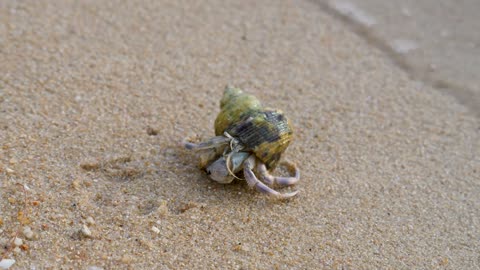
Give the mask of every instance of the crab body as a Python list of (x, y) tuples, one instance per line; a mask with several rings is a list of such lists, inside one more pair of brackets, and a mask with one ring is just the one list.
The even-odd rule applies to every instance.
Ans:
[[(256, 97), (245, 93), (240, 89), (227, 86), (220, 104), (221, 109), (215, 121), (215, 132), (216, 136), (205, 142), (197, 144), (189, 142), (184, 143), (186, 148), (202, 151), (200, 166), (205, 169), (211, 178), (220, 183), (230, 183), (234, 178), (238, 178), (237, 174), (243, 170), (243, 174), (249, 185), (262, 192), (282, 198), (293, 197), (297, 192), (282, 194), (272, 189), (269, 185), (277, 184), (282, 185), (291, 185), (297, 183), (300, 177), (298, 169), (294, 165), (286, 163), (295, 175), (291, 177), (274, 177), (268, 172), (274, 169), (279, 163), (282, 155), (285, 151), (293, 138), (293, 132), (288, 120), (280, 110), (264, 108)], [(263, 181), (258, 180), (256, 173)]]

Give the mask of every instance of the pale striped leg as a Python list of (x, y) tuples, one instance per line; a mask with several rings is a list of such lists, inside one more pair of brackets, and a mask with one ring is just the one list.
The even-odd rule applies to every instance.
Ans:
[(248, 184), (251, 188), (256, 188), (256, 190), (262, 193), (282, 199), (285, 199), (290, 198), (294, 196), (299, 192), (297, 191), (292, 192), (288, 193), (284, 193), (284, 194), (278, 192), (266, 185), (260, 181), (258, 179), (255, 175), (252, 169), (255, 167), (256, 159), (255, 155), (251, 155), (244, 163), (244, 176)]
[(261, 179), (267, 184), (271, 186), (273, 185), (284, 186), (289, 186), (297, 183), (300, 179), (300, 172), (298, 168), (293, 164), (288, 162), (282, 162), (286, 167), (287, 165), (289, 172), (294, 172), (294, 176), (288, 177), (274, 176), (270, 174), (266, 168), (265, 164), (261, 162), (257, 162), (257, 168), (256, 166), (257, 171), (260, 175)]
[(224, 136), (215, 136), (217, 137), (213, 137), (208, 140), (207, 141), (196, 144), (191, 142), (189, 142), (185, 139), (182, 143), (184, 147), (190, 150), (201, 150), (213, 148), (217, 148), (219, 147), (228, 145), (230, 143), (231, 139)]

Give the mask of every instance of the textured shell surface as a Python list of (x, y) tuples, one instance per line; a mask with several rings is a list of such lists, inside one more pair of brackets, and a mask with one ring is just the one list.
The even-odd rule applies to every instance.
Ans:
[(216, 136), (221, 136), (228, 127), (235, 123), (239, 121), (242, 116), (246, 115), (251, 112), (261, 110), (262, 106), (260, 102), (257, 98), (252, 95), (246, 94), (240, 89), (227, 86), (225, 89), (223, 96), (220, 102), (220, 106), (221, 110), (217, 117), (215, 121), (215, 132)]
[(251, 151), (266, 165), (268, 169), (274, 169), (280, 160), (281, 156), (288, 146), (293, 138), (293, 133), (289, 121), (284, 115), (282, 111), (263, 107), (257, 98), (252, 95), (247, 94), (237, 88), (227, 87), (220, 103), (221, 110), (215, 121), (215, 132), (218, 137), (226, 132), (237, 139), (247, 148), (242, 151)]

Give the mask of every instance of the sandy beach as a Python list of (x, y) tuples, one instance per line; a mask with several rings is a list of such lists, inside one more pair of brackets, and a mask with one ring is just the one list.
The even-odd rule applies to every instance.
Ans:
[[(474, 103), (465, 101), (413, 76), (379, 47), (374, 45), (320, 1), (92, 1), (41, 1), (0, 1), (0, 258), (16, 260), (11, 269), (433, 269), (479, 269), (480, 262), (480, 119)], [(182, 147), (180, 143), (186, 137), (208, 138), (214, 135), (213, 125), (226, 84), (234, 85), (258, 97), (266, 106), (283, 109), (295, 128), (295, 139), (283, 157), (301, 168), (301, 182), (282, 191), (300, 190), (299, 196), (287, 201), (278, 201), (249, 189), (244, 180), (225, 185), (216, 183), (197, 167), (198, 156)], [(475, 83), (469, 80), (469, 91), (478, 97)], [(273, 173), (279, 175), (287, 173), (280, 168)]]

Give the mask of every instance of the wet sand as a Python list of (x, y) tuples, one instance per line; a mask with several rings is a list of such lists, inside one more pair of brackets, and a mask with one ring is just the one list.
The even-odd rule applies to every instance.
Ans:
[(352, 1), (346, 0), (317, 0), (324, 10), (340, 19), (353, 31), (365, 38), (371, 46), (381, 50), (414, 79), (428, 84), (445, 93), (454, 97), (480, 117), (480, 81), (478, 77), (480, 62), (480, 36), (475, 33), (480, 27), (480, 20), (476, 14), (480, 7), (480, 2), (473, 0), (465, 0), (460, 2), (444, 0), (429, 0), (417, 1), (413, 0), (401, 1), (363, 0)]
[[(131, 1), (125, 2), (77, 1), (9, 1), (0, 5), (0, 243), (8, 248), (3, 257), (17, 260), (12, 269), (396, 269), (474, 269), (480, 266), (479, 246), (480, 200), (480, 123), (474, 112), (455, 98), (415, 80), (384, 53), (313, 1), (211, 1), (193, 4), (189, 1)], [(194, 136), (204, 139), (213, 136), (213, 122), (219, 110), (219, 100), (226, 84), (235, 85), (256, 96), (268, 106), (282, 109), (294, 124), (296, 138), (284, 157), (301, 168), (302, 182), (289, 190), (300, 189), (299, 196), (287, 202), (273, 200), (251, 190), (241, 180), (227, 186), (215, 183), (196, 167), (198, 156), (178, 145), (183, 138)], [(9, 240), (17, 233), (23, 243), (16, 248)], [(23, 232), (28, 226), (34, 235)]]

